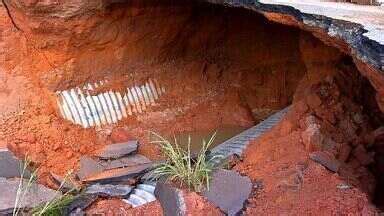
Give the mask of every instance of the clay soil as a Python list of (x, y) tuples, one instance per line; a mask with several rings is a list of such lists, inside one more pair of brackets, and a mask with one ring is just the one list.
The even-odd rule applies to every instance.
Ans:
[[(258, 16), (239, 10), (229, 12), (221, 8), (204, 7), (196, 9), (175, 7), (173, 13), (165, 13), (166, 9), (161, 7), (149, 12), (144, 8), (139, 11), (123, 8), (113, 8), (107, 13), (96, 16), (83, 17), (76, 21), (56, 21), (65, 30), (62, 36), (57, 29), (44, 29), (44, 23), (39, 16), (27, 19), (20, 10), (16, 21), (25, 20), (25, 32), (18, 31), (12, 24), (5, 10), (2, 6), (0, 12), (1, 46), (7, 52), (0, 52), (4, 63), (0, 67), (0, 147), (8, 147), (20, 158), (29, 157), (39, 169), (39, 181), (53, 187), (49, 173), (63, 175), (70, 170), (78, 170), (80, 156), (91, 155), (106, 144), (134, 139), (140, 140), (139, 153), (153, 159), (159, 159), (161, 155), (157, 147), (149, 142), (148, 131), (154, 131), (167, 136), (175, 133), (202, 130), (212, 130), (224, 125), (250, 127), (272, 112), (294, 103), (287, 117), (277, 126), (250, 145), (241, 161), (234, 169), (250, 177), (254, 184), (254, 190), (244, 209), (245, 215), (374, 215), (378, 211), (372, 204), (375, 191), (375, 173), (367, 166), (354, 162), (353, 157), (343, 162), (361, 173), (334, 173), (309, 159), (309, 154), (316, 150), (329, 151), (338, 158), (342, 146), (364, 145), (364, 138), (379, 126), (381, 113), (374, 104), (374, 90), (365, 93), (362, 89), (372, 89), (367, 80), (362, 84), (362, 78), (354, 66), (341, 64), (345, 54), (323, 44), (308, 34), (295, 29), (270, 23)], [(149, 109), (144, 115), (128, 118), (115, 125), (94, 129), (84, 129), (62, 119), (56, 106), (55, 90), (69, 88), (93, 79), (106, 77), (115, 82), (114, 90), (127, 83), (125, 79), (116, 78), (135, 74), (137, 82), (149, 77), (156, 77), (167, 90), (167, 94), (159, 101), (160, 105)], [(89, 214), (124, 215), (162, 215), (160, 204), (156, 202), (134, 209), (116, 198), (98, 201), (87, 210)], [(325, 136), (337, 143), (335, 149), (309, 146), (303, 141), (303, 133), (307, 128), (306, 119), (314, 115)], [(223, 214), (196, 193), (187, 193), (188, 215), (218, 215)], [(351, 135), (341, 126), (344, 118), (351, 122), (356, 113), (364, 117), (365, 121), (352, 124), (359, 128)], [(138, 23), (146, 28), (133, 32), (124, 32), (133, 25), (132, 14), (139, 14)], [(138, 37), (144, 35), (153, 35), (151, 28), (162, 32), (161, 44), (153, 44), (152, 37)], [(141, 62), (136, 59), (156, 56), (156, 63)], [(112, 28), (101, 28), (111, 25), (126, 26), (115, 32), (110, 32)], [(138, 66), (126, 66), (127, 59), (136, 60)], [(72, 39), (64, 52), (61, 46), (66, 43), (67, 37)], [(156, 22), (150, 22), (152, 13), (160, 17)], [(96, 65), (90, 63), (97, 57), (102, 63)], [(79, 31), (79, 35), (70, 31), (74, 27)], [(129, 41), (133, 33), (139, 38)], [(92, 32), (93, 38), (87, 38), (88, 31)], [(76, 78), (79, 70), (85, 72)], [(227, 20), (220, 18), (228, 14)], [(51, 62), (61, 66), (56, 68)], [(152, 52), (153, 46), (159, 49)], [(365, 100), (360, 98), (366, 93)]]

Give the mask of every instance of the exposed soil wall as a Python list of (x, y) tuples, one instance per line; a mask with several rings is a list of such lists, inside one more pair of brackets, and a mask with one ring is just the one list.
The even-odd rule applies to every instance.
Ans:
[[(307, 32), (285, 25), (273, 23), (253, 11), (189, 1), (135, 1), (110, 3), (102, 1), (57, 3), (33, 1), (5, 1), (9, 8), (0, 7), (0, 44), (4, 50), (0, 55), (4, 63), (0, 67), (0, 81), (4, 83), (4, 88), (0, 90), (0, 109), (4, 111), (0, 131), (4, 140), (0, 146), (7, 145), (21, 157), (28, 156), (40, 167), (43, 178), (50, 170), (62, 174), (72, 168), (76, 169), (81, 155), (90, 154), (102, 145), (134, 138), (139, 139), (141, 143), (138, 151), (152, 158), (158, 158), (158, 152), (155, 146), (148, 143), (148, 131), (155, 131), (167, 135), (180, 131), (213, 130), (222, 125), (235, 125), (249, 127), (273, 112), (293, 103), (305, 102), (306, 110), (291, 118), (291, 126), (282, 134), (292, 140), (290, 147), (299, 149), (300, 157), (306, 157), (305, 152), (332, 150), (335, 157), (339, 157), (341, 146), (349, 146), (354, 149), (361, 144), (359, 138), (369, 134), (382, 123), (381, 94), (383, 79), (375, 68), (355, 58), (348, 57), (345, 44), (333, 41), (327, 45)], [(94, 129), (84, 129), (62, 119), (56, 106), (56, 91), (102, 80), (110, 80), (109, 88), (117, 91), (132, 84), (140, 84), (149, 78), (156, 78), (166, 89), (165, 95), (158, 101), (158, 105), (147, 110), (144, 114), (131, 116), (115, 125)], [(319, 149), (302, 146), (301, 132), (306, 129), (303, 113), (319, 118), (326, 134), (338, 143), (337, 149)], [(377, 190), (363, 185), (376, 186), (376, 163), (358, 165), (366, 178), (357, 180), (356, 184), (372, 198)], [(355, 113), (364, 115), (365, 123), (358, 123), (351, 137), (348, 130)], [(269, 19), (292, 25), (298, 23), (278, 14), (263, 14)], [(251, 165), (255, 162), (250, 150), (246, 158)], [(366, 203), (367, 198), (359, 192), (352, 192), (360, 198)], [(327, 37), (316, 31), (317, 36), (327, 42)], [(355, 155), (342, 161), (349, 165)], [(373, 152), (379, 151), (371, 146), (363, 149)], [(361, 74), (369, 78), (370, 84)], [(329, 177), (321, 171), (319, 175)], [(313, 95), (329, 94), (322, 97)], [(275, 149), (283, 148), (280, 144)]]

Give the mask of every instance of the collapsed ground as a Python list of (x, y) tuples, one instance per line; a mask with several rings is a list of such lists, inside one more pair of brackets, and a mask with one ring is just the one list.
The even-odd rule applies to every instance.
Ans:
[[(250, 11), (196, 3), (180, 4), (174, 2), (150, 3), (135, 2), (116, 4), (94, 13), (85, 13), (69, 19), (61, 19), (57, 13), (52, 20), (46, 20), (43, 13), (26, 4), (11, 4), (10, 11), (15, 22), (22, 32), (14, 27), (4, 7), (1, 8), (1, 45), (4, 51), (0, 54), (4, 61), (0, 73), (2, 85), (0, 101), (2, 146), (7, 146), (22, 158), (28, 155), (40, 170), (40, 181), (51, 186), (49, 172), (63, 175), (70, 169), (77, 169), (80, 156), (90, 154), (105, 144), (137, 138), (141, 143), (139, 152), (153, 159), (160, 157), (157, 147), (148, 142), (148, 131), (154, 131), (166, 135), (183, 132), (212, 131), (222, 126), (235, 126), (250, 127), (272, 113), (293, 103), (290, 113), (279, 125), (248, 148), (242, 162), (234, 168), (261, 185), (252, 196), (246, 206), (245, 211), (250, 214), (267, 212), (273, 214), (284, 212), (291, 214), (316, 213), (320, 210), (329, 213), (375, 212), (372, 202), (381, 205), (381, 181), (379, 177), (383, 166), (383, 152), (378, 128), (382, 123), (382, 113), (376, 103), (375, 90), (356, 68), (351, 58), (332, 47), (325, 45), (308, 33), (289, 27), (272, 23)], [(149, 78), (156, 78), (166, 89), (166, 94), (158, 101), (158, 105), (149, 109), (143, 114), (127, 118), (115, 125), (96, 129), (84, 129), (62, 119), (57, 109), (55, 92), (90, 82), (108, 79), (115, 84), (110, 87), (117, 90), (134, 83), (139, 84)], [(342, 164), (335, 174), (309, 159), (309, 152), (326, 151)], [(96, 205), (96, 210), (112, 211), (114, 205), (121, 205), (118, 201), (106, 200), (110, 205)], [(145, 207), (128, 211), (143, 211)], [(344, 184), (354, 187), (340, 187)], [(159, 204), (153, 204), (157, 210)]]

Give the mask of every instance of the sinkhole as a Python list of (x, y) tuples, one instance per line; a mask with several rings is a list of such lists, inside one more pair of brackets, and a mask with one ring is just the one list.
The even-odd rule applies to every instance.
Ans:
[[(123, 127), (133, 131), (138, 129), (158, 131), (170, 137), (174, 134), (182, 140), (191, 135), (196, 142), (209, 136), (213, 131), (218, 130), (219, 136), (216, 145), (249, 128), (288, 106), (304, 99), (310, 105), (311, 115), (323, 122), (332, 123), (341, 137), (332, 137), (336, 143), (345, 141), (351, 151), (343, 161), (349, 168), (359, 170), (356, 179), (362, 185), (368, 185), (373, 187), (363, 188), (378, 205), (382, 205), (383, 180), (379, 173), (384, 164), (384, 154), (380, 136), (375, 137), (366, 144), (361, 139), (380, 133), (376, 129), (382, 125), (383, 116), (375, 100), (375, 90), (357, 69), (351, 57), (335, 48), (325, 44), (307, 32), (291, 27), (270, 22), (261, 15), (246, 9), (232, 8), (194, 1), (179, 2), (171, 1), (149, 1), (144, 3), (134, 2), (112, 4), (102, 19), (101, 24), (94, 25), (90, 31), (90, 37), (76, 42), (80, 54), (72, 64), (74, 71), (81, 71), (69, 82), (67, 78), (46, 80), (49, 86), (54, 89), (59, 113), (62, 118), (87, 129), (109, 127)], [(357, 113), (362, 116), (362, 123), (357, 123), (351, 126), (347, 121), (356, 119), (354, 115), (350, 117), (346, 115), (334, 116), (329, 107), (338, 107), (334, 104), (341, 104), (344, 113)], [(359, 158), (361, 149), (371, 156), (372, 161), (364, 163)], [(308, 96), (315, 92), (320, 99)], [(335, 149), (335, 156), (340, 157), (339, 149)], [(312, 107), (317, 102), (323, 106)], [(199, 149), (199, 143), (192, 148)]]

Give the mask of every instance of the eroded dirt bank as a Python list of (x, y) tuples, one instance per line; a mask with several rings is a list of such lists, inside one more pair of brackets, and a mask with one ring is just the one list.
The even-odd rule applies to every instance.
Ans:
[[(223, 125), (250, 127), (271, 113), (293, 103), (292, 111), (282, 124), (251, 146), (237, 169), (254, 180), (261, 181), (265, 189), (256, 192), (246, 207), (249, 214), (268, 212), (272, 213), (285, 212), (293, 214), (316, 213), (325, 207), (329, 213), (375, 211), (369, 204), (381, 189), (379, 175), (382, 168), (382, 148), (372, 140), (367, 140), (383, 121), (380, 106), (383, 79), (376, 69), (325, 44), (308, 33), (295, 28), (273, 23), (252, 11), (230, 8), (204, 3), (172, 1), (133, 1), (110, 4), (104, 1), (59, 3), (32, 1), (6, 1), (9, 9), (9, 15), (4, 7), (0, 7), (1, 53), (0, 80), (3, 84), (0, 93), (1, 124), (0, 129), (3, 139), (0, 146), (7, 146), (21, 157), (29, 156), (40, 169), (42, 181), (49, 184), (48, 172), (63, 174), (71, 169), (77, 169), (80, 156), (90, 154), (105, 144), (136, 138), (141, 142), (139, 152), (152, 158), (159, 158), (156, 146), (148, 143), (148, 131), (154, 131), (167, 135), (179, 132), (202, 130), (213, 130)], [(84, 129), (62, 118), (57, 108), (55, 92), (102, 80), (110, 81), (108, 88), (118, 91), (123, 87), (145, 82), (149, 78), (156, 78), (167, 90), (157, 105), (148, 109), (143, 114), (130, 116), (117, 124), (95, 129)], [(333, 174), (307, 158), (310, 152), (327, 151), (347, 166), (345, 173)], [(313, 146), (305, 143), (308, 124), (317, 124), (326, 143)], [(351, 152), (361, 149), (361, 145), (374, 161), (362, 162), (357, 160), (359, 156), (349, 153), (341, 159), (342, 151), (349, 147)], [(339, 189), (338, 185), (345, 179), (357, 188)]]

